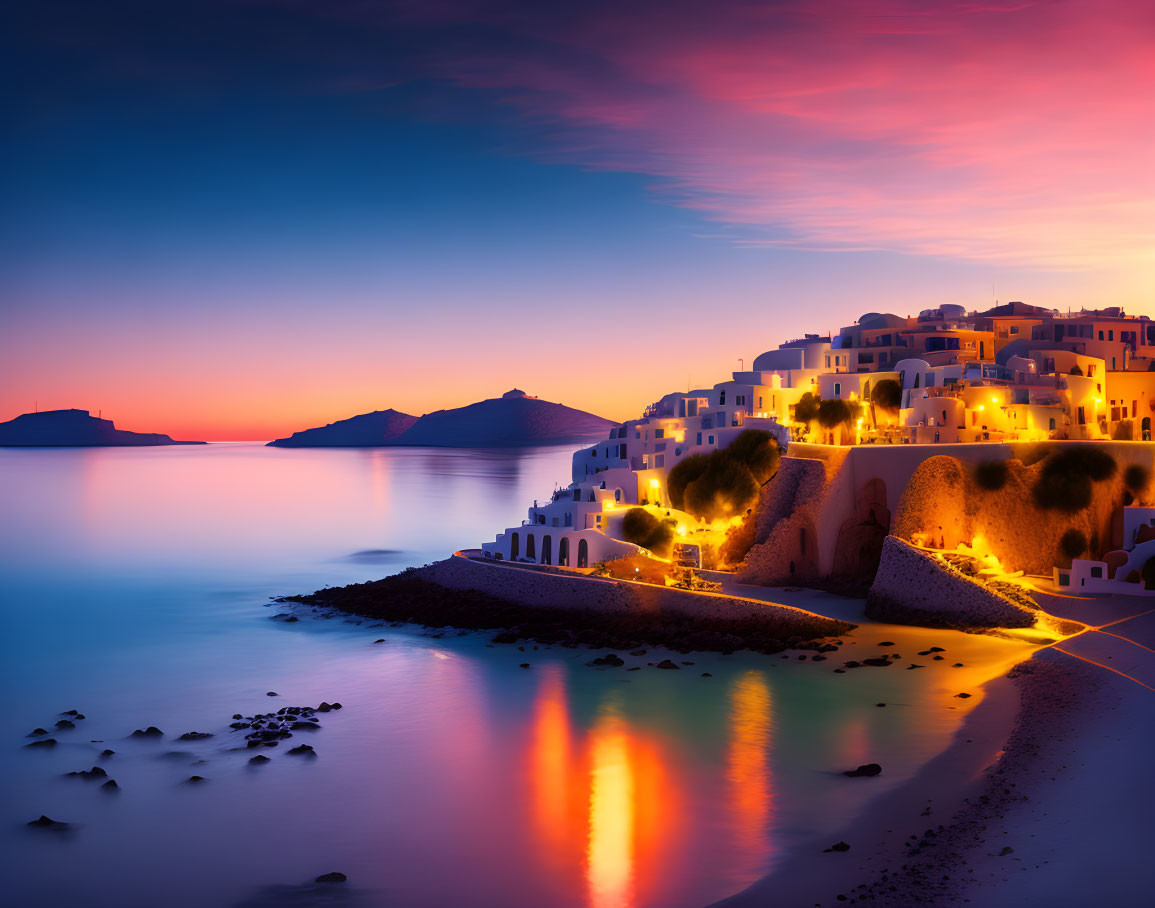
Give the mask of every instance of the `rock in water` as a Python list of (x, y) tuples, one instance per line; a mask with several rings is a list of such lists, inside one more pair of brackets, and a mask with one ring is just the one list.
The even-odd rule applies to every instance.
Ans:
[(850, 850), (850, 846), (846, 843), (841, 841), (824, 850), (824, 852), (846, 852)]
[(672, 670), (679, 670), (680, 667), (669, 659), (666, 659), (659, 663), (655, 666), (660, 669)]
[(331, 872), (318, 876), (315, 880), (315, 882), (322, 883), (333, 883), (346, 882), (348, 877), (344, 874), (339, 872)]
[(34, 828), (47, 829), (61, 831), (71, 828), (72, 824), (65, 822), (53, 820), (45, 815), (41, 815), (38, 819), (28, 822), (28, 826)]
[(867, 764), (861, 765), (855, 770), (844, 771), (844, 775), (850, 777), (871, 777), (879, 775), (882, 771), (882, 767), (876, 763)]

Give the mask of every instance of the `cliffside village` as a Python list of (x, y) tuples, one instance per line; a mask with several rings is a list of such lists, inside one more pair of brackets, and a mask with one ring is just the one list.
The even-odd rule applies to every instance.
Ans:
[[(931, 457), (934, 445), (1009, 443), (1051, 440), (1150, 441), (1155, 410), (1155, 322), (1146, 316), (1130, 317), (1119, 308), (1063, 313), (1013, 301), (982, 312), (966, 312), (962, 306), (943, 306), (908, 317), (870, 312), (831, 336), (808, 335), (756, 356), (750, 367), (711, 387), (668, 394), (647, 408), (642, 416), (611, 430), (608, 438), (574, 454), (572, 483), (545, 503), (535, 502), (522, 526), (510, 528), (482, 547), (484, 557), (583, 568), (602, 560), (637, 554), (640, 546), (626, 540), (621, 521), (632, 505), (647, 507), (677, 522), (677, 536), (700, 535), (707, 524), (675, 508), (666, 485), (671, 469), (686, 458), (723, 449), (748, 428), (771, 432), (784, 452), (793, 442), (813, 447), (917, 445)], [(714, 530), (726, 530), (741, 518), (737, 514)]]

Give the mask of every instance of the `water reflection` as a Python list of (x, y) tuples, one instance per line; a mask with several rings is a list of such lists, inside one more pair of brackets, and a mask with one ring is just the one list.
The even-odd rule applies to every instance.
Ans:
[(589, 842), (587, 852), (587, 879), (590, 908), (622, 908), (633, 905), (635, 828), (635, 768), (632, 764), (628, 727), (621, 714), (617, 696), (611, 695), (603, 704), (590, 736)]
[(767, 834), (772, 805), (772, 792), (769, 756), (772, 741), (771, 692), (763, 672), (751, 670), (736, 678), (730, 692), (730, 728), (727, 772), (733, 816), (734, 856), (740, 870), (750, 871), (760, 866), (766, 858)]

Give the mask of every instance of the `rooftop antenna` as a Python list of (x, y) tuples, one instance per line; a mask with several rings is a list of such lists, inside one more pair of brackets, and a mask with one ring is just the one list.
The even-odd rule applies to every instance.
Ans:
[(739, 358), (740, 366), (740, 371), (745, 371), (744, 368), (744, 358)]

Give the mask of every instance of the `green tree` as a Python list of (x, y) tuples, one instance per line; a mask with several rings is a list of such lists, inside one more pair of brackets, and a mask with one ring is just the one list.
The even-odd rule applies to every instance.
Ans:
[(705, 472), (709, 464), (711, 455), (703, 454), (694, 454), (680, 461), (670, 471), (667, 478), (667, 491), (672, 505), (677, 509), (684, 510), (684, 497), (685, 489)]
[(871, 403), (881, 409), (889, 411), (896, 411), (900, 409), (902, 389), (898, 381), (891, 379), (883, 379), (876, 384), (871, 395)]
[(660, 520), (643, 508), (631, 508), (623, 518), (623, 539), (648, 549), (661, 557), (668, 557), (672, 549), (673, 535), (673, 521)]
[(794, 418), (796, 422), (803, 423), (808, 423), (814, 420), (817, 416), (821, 399), (810, 392), (806, 392), (800, 398), (795, 407)]

